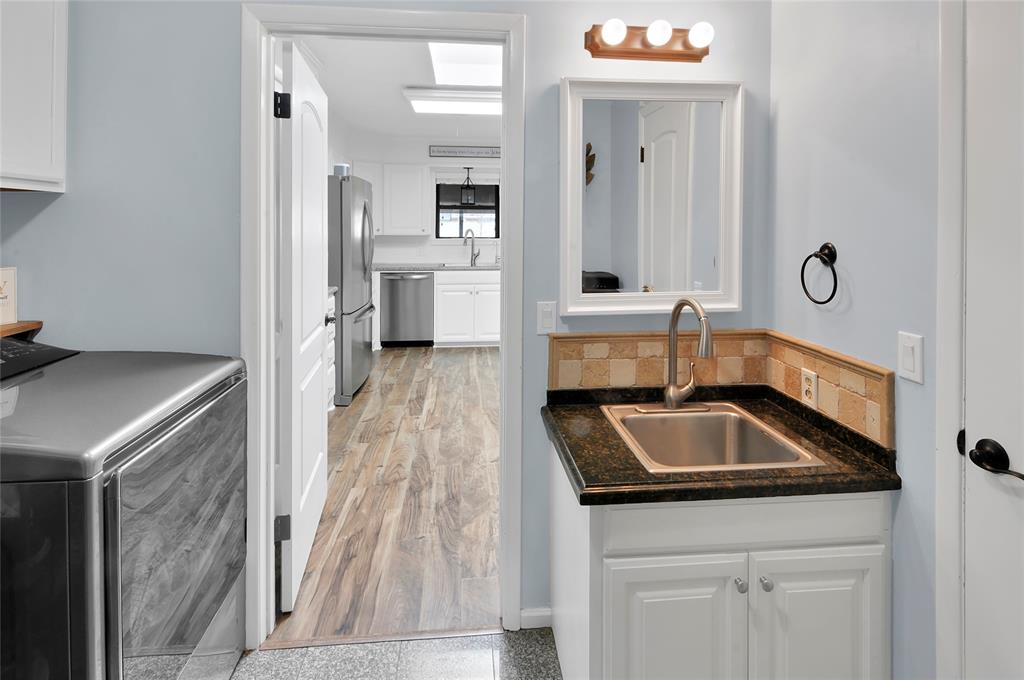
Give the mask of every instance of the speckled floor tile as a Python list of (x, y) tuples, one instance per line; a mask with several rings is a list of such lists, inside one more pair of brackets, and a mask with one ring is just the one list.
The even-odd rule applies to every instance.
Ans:
[(492, 636), (477, 636), (416, 640), (403, 642), (400, 653), (397, 680), (492, 680), (494, 676)]
[(123, 664), (123, 673), (125, 680), (175, 680), (188, 661), (189, 654), (167, 655), (132, 657), (125, 658)]
[(401, 646), (401, 642), (383, 642), (377, 643), (320, 646), (308, 649), (308, 654), (304, 659), (301, 680), (383, 680), (395, 677)]
[(508, 632), (493, 636), (495, 671), (495, 677), (501, 680), (558, 680), (562, 678), (552, 631), (549, 627)]
[(256, 651), (242, 657), (232, 676), (232, 680), (298, 680), (302, 677), (299, 672), (309, 651), (306, 647), (299, 649)]

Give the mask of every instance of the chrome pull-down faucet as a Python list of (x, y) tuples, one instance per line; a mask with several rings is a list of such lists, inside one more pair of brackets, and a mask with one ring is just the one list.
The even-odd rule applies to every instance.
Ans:
[(676, 381), (678, 358), (678, 326), (679, 318), (684, 307), (690, 307), (698, 318), (700, 335), (698, 343), (697, 356), (701, 358), (708, 358), (713, 356), (713, 339), (710, 324), (705, 311), (698, 301), (690, 297), (684, 297), (677, 301), (672, 310), (669, 327), (668, 368), (668, 382), (664, 390), (664, 405), (666, 409), (679, 409), (685, 400), (692, 396), (696, 388), (696, 383), (694, 373), (694, 362), (690, 361), (690, 380), (685, 386), (680, 386)]
[(475, 234), (472, 229), (467, 229), (464, 234), (463, 245), (466, 245), (468, 239), (470, 246), (470, 267), (477, 267), (477, 260), (481, 253), (481, 251), (475, 248)]

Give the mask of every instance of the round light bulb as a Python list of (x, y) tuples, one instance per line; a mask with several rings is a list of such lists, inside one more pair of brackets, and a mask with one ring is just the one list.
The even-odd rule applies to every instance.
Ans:
[(616, 18), (612, 18), (605, 22), (601, 29), (601, 37), (603, 42), (608, 45), (612, 46), (620, 44), (625, 38), (627, 33), (627, 27), (623, 20)]
[(651, 23), (648, 27), (646, 33), (647, 40), (651, 45), (659, 47), (668, 43), (672, 36), (673, 30), (671, 25), (667, 20), (659, 19)]
[(693, 25), (689, 30), (687, 40), (692, 47), (700, 49), (709, 46), (714, 39), (715, 33), (713, 26), (708, 22), (702, 21)]

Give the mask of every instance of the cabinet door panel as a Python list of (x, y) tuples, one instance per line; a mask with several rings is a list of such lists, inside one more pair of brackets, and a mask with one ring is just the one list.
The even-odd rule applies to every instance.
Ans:
[(628, 678), (634, 680), (745, 678), (747, 674), (747, 596), (740, 593), (735, 581), (747, 579), (747, 555), (740, 553), (701, 555), (631, 558), (609, 558), (604, 560), (604, 677), (610, 679)]
[(885, 565), (887, 552), (882, 544), (811, 549), (756, 552), (750, 554), (751, 598), (750, 664), (751, 678), (794, 679), (884, 678), (889, 676)]
[(501, 308), (500, 285), (475, 285), (475, 339), (482, 342), (499, 342), (501, 327)]
[(474, 330), (475, 302), (474, 286), (466, 284), (440, 284), (435, 286), (435, 342), (471, 342), (474, 338)]
[(421, 235), (425, 236), (429, 234), (429, 221), (425, 213), (426, 199), (425, 188), (426, 170), (424, 166), (401, 164), (384, 164), (383, 169), (384, 191), (384, 216), (383, 235)]
[(383, 201), (384, 193), (383, 166), (380, 162), (357, 161), (353, 163), (352, 170), (353, 175), (362, 178), (371, 184), (371, 196), (372, 218), (374, 226), (374, 233), (379, 234), (383, 233), (384, 219)]

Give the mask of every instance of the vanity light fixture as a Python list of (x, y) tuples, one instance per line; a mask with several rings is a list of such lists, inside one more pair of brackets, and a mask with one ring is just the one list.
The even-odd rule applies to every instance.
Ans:
[(584, 48), (595, 58), (666, 61), (701, 62), (710, 53), (709, 46), (714, 37), (714, 29), (709, 22), (697, 22), (691, 29), (673, 28), (669, 22), (663, 19), (657, 19), (648, 26), (625, 26), (620, 19), (610, 19), (603, 25), (594, 24), (584, 35)]

